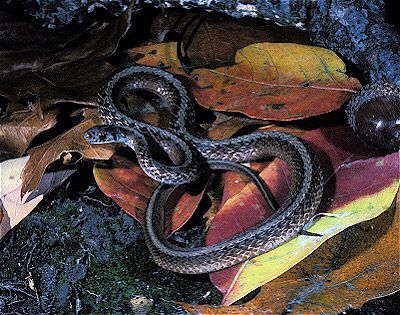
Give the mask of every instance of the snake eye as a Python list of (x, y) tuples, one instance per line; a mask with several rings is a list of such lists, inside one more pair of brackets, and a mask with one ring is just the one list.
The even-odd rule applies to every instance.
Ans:
[(107, 138), (105, 133), (100, 133), (99, 136), (98, 135), (100, 141), (105, 141), (106, 139)]

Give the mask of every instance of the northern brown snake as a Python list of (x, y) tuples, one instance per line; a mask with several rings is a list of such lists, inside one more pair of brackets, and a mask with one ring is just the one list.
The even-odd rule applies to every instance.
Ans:
[[(193, 109), (190, 98), (182, 84), (171, 74), (157, 68), (142, 66), (131, 66), (115, 74), (106, 84), (100, 93), (98, 99), (100, 116), (107, 126), (96, 126), (85, 133), (85, 138), (92, 144), (115, 142), (123, 143), (135, 150), (140, 165), (149, 176), (161, 182), (150, 199), (143, 224), (146, 242), (157, 264), (166, 269), (181, 273), (193, 274), (212, 272), (232, 266), (269, 251), (297, 235), (315, 213), (320, 203), (323, 189), (323, 181), (319, 164), (314, 152), (307, 143), (291, 134), (277, 131), (260, 132), (225, 140), (210, 140), (201, 138), (195, 135), (191, 128), (194, 124)], [(191, 182), (197, 178), (202, 171), (202, 165), (204, 161), (208, 162), (210, 168), (232, 169), (244, 173), (235, 164), (257, 160), (265, 157), (276, 157), (285, 161), (289, 166), (291, 173), (291, 189), (288, 197), (275, 214), (260, 224), (212, 246), (193, 248), (183, 248), (175, 246), (165, 239), (162, 220), (165, 203), (174, 185)], [(169, 130), (161, 129), (136, 120), (121, 112), (117, 105), (124, 93), (131, 93), (137, 90), (144, 90), (152, 92), (172, 107), (173, 117)], [(150, 140), (161, 146), (176, 165), (167, 165), (153, 159), (148, 144)]]

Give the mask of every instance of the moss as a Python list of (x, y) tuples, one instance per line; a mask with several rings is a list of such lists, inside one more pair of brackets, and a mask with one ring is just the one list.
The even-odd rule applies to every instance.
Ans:
[[(129, 302), (132, 295), (142, 295), (154, 300), (154, 306), (149, 314), (185, 314), (171, 301), (184, 301), (189, 303), (220, 304), (221, 295), (205, 277), (189, 277), (175, 274), (161, 269), (153, 262), (142, 237), (140, 225), (108, 199), (104, 198), (100, 192), (88, 199), (66, 197), (65, 187), (47, 197), (45, 201), (10, 233), (5, 237), (0, 245), (1, 284), (14, 283), (14, 289), (20, 289), (27, 294), (11, 290), (12, 293), (0, 291), (0, 299), (5, 313), (16, 313), (24, 311), (31, 314), (132, 314)], [(37, 292), (32, 291), (25, 286), (26, 279), (30, 274)], [(104, 201), (111, 205), (105, 210)]]

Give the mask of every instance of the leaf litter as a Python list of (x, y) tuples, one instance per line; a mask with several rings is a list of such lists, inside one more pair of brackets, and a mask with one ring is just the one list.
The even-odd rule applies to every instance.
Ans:
[[(68, 153), (78, 152), (83, 158), (108, 160), (118, 147), (92, 147), (85, 143), (81, 133), (99, 122), (95, 109), (87, 107), (95, 104), (95, 97), (102, 81), (117, 68), (104, 60), (112, 54), (130, 25), (130, 8), (119, 19), (104, 25), (96, 24), (89, 26), (78, 34), (65, 31), (57, 34), (37, 28), (27, 22), (2, 24), (2, 28), (13, 29), (9, 38), (4, 38), (15, 45), (6, 50), (0, 50), (2, 75), (0, 93), (9, 103), (2, 117), (1, 138), (7, 151), (19, 156), (27, 152), (29, 161), (22, 175), (23, 183), (21, 194), (32, 191), (41, 196), (38, 190), (40, 181), (47, 167)], [(163, 65), (180, 77), (202, 106), (227, 112), (238, 111), (258, 119), (290, 120), (314, 116), (334, 110), (341, 106), (349, 96), (360, 88), (358, 81), (343, 75), (343, 63), (331, 52), (290, 43), (284, 44), (263, 43), (262, 36), (233, 49), (205, 55), (206, 59), (197, 58), (195, 52), (202, 50), (197, 47), (190, 52), (193, 64), (212, 64), (212, 60), (228, 60), (229, 65), (221, 63), (212, 65), (213, 69), (195, 69), (187, 76), (178, 62), (175, 43), (132, 48), (129, 53), (132, 59), (148, 65)], [(333, 215), (320, 218), (322, 229), (312, 228), (322, 234), (331, 229), (325, 243), (299, 263), (289, 263), (293, 268), (285, 267), (279, 272), (281, 276), (263, 285), (258, 262), (246, 264), (256, 265), (255, 270), (235, 266), (236, 271), (225, 270), (221, 280), (217, 280), (217, 274), (212, 275), (213, 280), (224, 294), (223, 305), (229, 305), (255, 288), (261, 285), (261, 292), (266, 292), (253, 301), (241, 306), (221, 306), (218, 312), (240, 312), (244, 313), (288, 310), (300, 312), (307, 310), (300, 308), (320, 303), (327, 306), (312, 311), (337, 312), (351, 305), (359, 305), (372, 297), (390, 293), (398, 289), (395, 283), (396, 275), (385, 278), (385, 284), (378, 291), (372, 284), (369, 270), (377, 270), (388, 275), (396, 260), (381, 254), (377, 254), (384, 260), (375, 262), (375, 267), (368, 266), (368, 259), (361, 260), (358, 271), (369, 290), (365, 294), (352, 296), (347, 300), (327, 303), (325, 299), (340, 293), (336, 291), (321, 291), (314, 300), (308, 300), (315, 290), (298, 286), (299, 280), (293, 281), (293, 287), (286, 287), (288, 273), (304, 269), (310, 259), (324, 258), (320, 251), (329, 251), (338, 246), (337, 254), (348, 248), (330, 244), (337, 239), (329, 237), (346, 229), (338, 235), (357, 234), (358, 221), (371, 220), (388, 208), (397, 192), (399, 180), (394, 171), (398, 161), (395, 157), (384, 157), (371, 151), (357, 152), (361, 146), (343, 142), (351, 131), (339, 128), (330, 130), (316, 129), (313, 136), (308, 139), (320, 155), (323, 167), (332, 168), (325, 173), (330, 199), (325, 210)], [(51, 105), (61, 101), (69, 101), (84, 105), (80, 112), (84, 120), (68, 131), (40, 145), (30, 147), (32, 139), (56, 125), (59, 112)], [(211, 138), (225, 138), (241, 132), (244, 127), (264, 125), (264, 121), (246, 118), (234, 117), (209, 125), (206, 130)], [(138, 215), (139, 221), (154, 183), (150, 183), (140, 194), (146, 198), (137, 203), (128, 200), (139, 196), (131, 191), (123, 195), (119, 194), (120, 205), (133, 216)], [(299, 63), (299, 57), (289, 61), (285, 58), (299, 53), (304, 57), (316, 55), (327, 59), (322, 66), (332, 63), (331, 79), (318, 77), (319, 70)], [(338, 269), (335, 277), (346, 276), (351, 280), (338, 282), (337, 289), (344, 283), (356, 287), (354, 280), (361, 277), (351, 274), (350, 264)], [(357, 185), (349, 186), (349, 178), (361, 185), (364, 179), (368, 182), (372, 177), (362, 177), (362, 171), (376, 169), (375, 184), (368, 185), (362, 190), (357, 190)], [(288, 110), (288, 101), (298, 103), (294, 97), (300, 91), (306, 93), (304, 99), (314, 101), (301, 103), (292, 110)], [(37, 30), (34, 41), (23, 39), (18, 30), (23, 28)], [(317, 284), (312, 277), (328, 279), (314, 270), (307, 272), (308, 280), (300, 280)], [(270, 53), (286, 60), (274, 65), (277, 59), (261, 59), (259, 53)], [(195, 310), (200, 314), (207, 314), (207, 307), (185, 305), (186, 309)], [(210, 21), (213, 30), (228, 30), (230, 21), (226, 25)], [(30, 97), (35, 96), (28, 109), (21, 105), (22, 97)], [(370, 234), (363, 236), (371, 242), (370, 249), (381, 241)], [(334, 258), (325, 254), (325, 263), (331, 263), (344, 258), (338, 254)], [(221, 206), (236, 203), (229, 199), (240, 198), (231, 192)], [(296, 75), (284, 69), (287, 64), (291, 71), (296, 64), (300, 70)], [(277, 77), (265, 74), (265, 66), (278, 73)], [(206, 52), (214, 43), (200, 40)], [(330, 138), (328, 147), (322, 134), (333, 135), (338, 139)], [(261, 170), (269, 177), (268, 169), (271, 165), (261, 165)], [(392, 245), (398, 235), (392, 227), (385, 227), (393, 233)], [(131, 184), (139, 178), (143, 181), (145, 175), (134, 175)], [(260, 83), (270, 89), (254, 91)], [(250, 280), (244, 276), (246, 271), (258, 279)], [(322, 105), (317, 113), (311, 102)], [(106, 188), (116, 189), (104, 178)], [(371, 253), (366, 248), (363, 257), (368, 258)], [(273, 179), (272, 187), (280, 181), (277, 176)], [(125, 209), (140, 204), (135, 211)], [(276, 296), (289, 297), (277, 302)], [(325, 81), (325, 87), (319, 88), (320, 81)], [(272, 97), (272, 101), (264, 101), (264, 97)], [(255, 103), (249, 102), (249, 97), (256, 99)], [(333, 287), (324, 282), (323, 288)], [(123, 176), (131, 176), (127, 169)], [(288, 293), (283, 293), (280, 288), (286, 288)], [(274, 297), (268, 304), (268, 295)], [(316, 64), (305, 60), (306, 65)], [(260, 304), (272, 306), (260, 308)], [(354, 173), (361, 176), (353, 179)], [(4, 41), (0, 47), (7, 47)], [(262, 79), (256, 77), (258, 71)], [(330, 84), (338, 84), (334, 89)], [(302, 239), (311, 237), (298, 236)], [(253, 190), (247, 191), (245, 197)]]

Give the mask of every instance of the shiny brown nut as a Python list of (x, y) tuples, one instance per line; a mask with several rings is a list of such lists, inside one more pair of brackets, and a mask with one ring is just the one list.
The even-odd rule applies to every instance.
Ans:
[(350, 102), (346, 111), (350, 125), (362, 141), (368, 146), (386, 152), (396, 152), (400, 150), (400, 87), (386, 82), (377, 82), (373, 84), (365, 86)]

